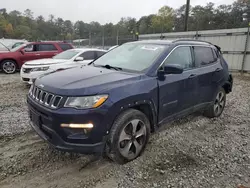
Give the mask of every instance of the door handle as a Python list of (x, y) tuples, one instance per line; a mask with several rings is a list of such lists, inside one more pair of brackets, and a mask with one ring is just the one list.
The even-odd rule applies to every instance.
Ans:
[(218, 72), (222, 70), (222, 68), (218, 68), (214, 71)]
[(40, 54), (36, 54), (36, 56), (40, 56)]
[(192, 74), (187, 78), (191, 79), (197, 76), (196, 74)]

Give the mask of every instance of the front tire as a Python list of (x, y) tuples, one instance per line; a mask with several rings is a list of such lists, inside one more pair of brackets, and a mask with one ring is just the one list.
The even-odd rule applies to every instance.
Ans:
[(216, 95), (215, 101), (214, 99), (212, 106), (211, 104), (205, 111), (204, 114), (205, 116), (210, 118), (219, 117), (222, 113), (224, 110), (226, 102), (226, 93), (224, 89), (225, 88), (220, 88)]
[(11, 60), (4, 60), (3, 62), (2, 60), (1, 67), (2, 71), (7, 74), (11, 74), (15, 73), (17, 69), (17, 65), (15, 61)]
[(148, 142), (150, 134), (150, 123), (148, 119), (145, 114), (140, 111), (133, 109), (129, 109), (118, 116), (115, 121), (111, 129), (110, 133), (109, 138), (106, 145), (106, 153), (109, 158), (114, 161), (120, 164), (124, 164), (137, 158), (144, 150)]

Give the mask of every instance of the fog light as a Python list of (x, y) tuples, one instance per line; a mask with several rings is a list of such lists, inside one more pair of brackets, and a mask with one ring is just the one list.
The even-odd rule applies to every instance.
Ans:
[(66, 128), (77, 128), (92, 129), (94, 127), (92, 123), (87, 123), (89, 124), (61, 124), (61, 127)]

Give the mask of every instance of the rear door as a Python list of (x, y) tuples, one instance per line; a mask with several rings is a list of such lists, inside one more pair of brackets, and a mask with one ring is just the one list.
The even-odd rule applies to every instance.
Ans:
[(43, 43), (39, 44), (38, 45), (38, 51), (40, 55), (41, 60), (43, 58), (51, 58), (59, 53), (58, 50), (55, 45), (51, 43), (52, 44), (45, 43), (47, 44), (41, 44)]
[(159, 88), (159, 117), (160, 121), (167, 117), (181, 112), (187, 109), (192, 107), (195, 103), (197, 93), (198, 85), (197, 77), (192, 53), (192, 48), (189, 46), (180, 46), (175, 49), (164, 62), (163, 66), (169, 64), (178, 64), (182, 66), (185, 71), (181, 74), (173, 74), (165, 75), (165, 80), (158, 80)]
[(197, 66), (199, 67), (198, 77), (199, 89), (198, 95), (199, 103), (201, 104), (205, 103), (210, 102), (212, 101), (217, 90), (219, 86), (220, 81), (223, 69), (219, 59), (214, 52), (213, 48), (212, 48), (208, 46), (194, 46), (193, 49), (194, 49), (194, 53), (196, 65)]

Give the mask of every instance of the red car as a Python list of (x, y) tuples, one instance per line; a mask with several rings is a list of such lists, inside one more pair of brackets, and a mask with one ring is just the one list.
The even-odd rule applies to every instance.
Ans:
[(11, 74), (15, 72), (16, 70), (20, 69), (23, 64), (27, 61), (33, 60), (37, 59), (50, 58), (63, 51), (74, 48), (71, 44), (62, 42), (32, 42), (30, 43), (23, 44), (14, 48), (7, 52), (0, 52), (0, 70), (7, 74)]

